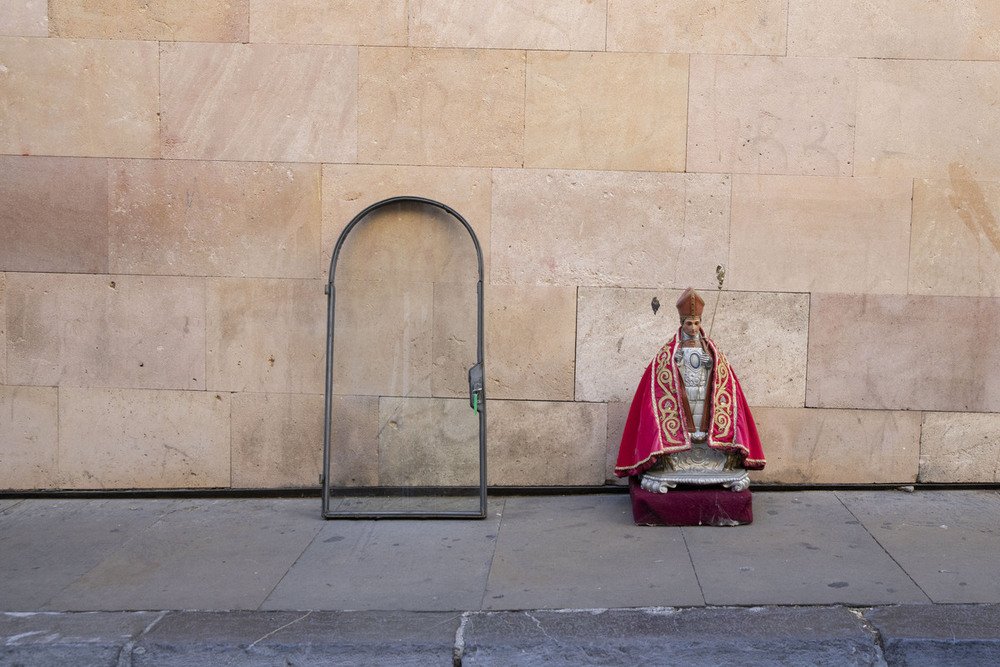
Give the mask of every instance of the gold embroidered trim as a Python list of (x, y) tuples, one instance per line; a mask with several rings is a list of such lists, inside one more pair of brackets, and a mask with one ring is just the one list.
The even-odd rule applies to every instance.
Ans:
[(735, 385), (730, 367), (725, 357), (715, 346), (713, 342), (709, 341), (710, 346), (715, 354), (715, 363), (713, 371), (715, 375), (715, 379), (713, 387), (713, 421), (711, 439), (732, 445), (735, 439), (735, 427), (738, 418), (735, 395)]
[(658, 352), (654, 364), (652, 393), (657, 420), (660, 426), (661, 445), (660, 454), (683, 450), (690, 447), (685, 436), (683, 425), (684, 424), (683, 407), (677, 399), (680, 384), (677, 367), (673, 362), (673, 357), (677, 343), (677, 337), (673, 336)]

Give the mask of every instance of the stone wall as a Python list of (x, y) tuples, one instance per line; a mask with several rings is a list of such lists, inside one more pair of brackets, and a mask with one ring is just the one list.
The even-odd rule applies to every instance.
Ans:
[[(327, 271), (336, 237), (358, 210), (385, 197), (406, 194), (441, 200), (468, 218), (483, 246), (486, 271), (486, 351), (491, 485), (598, 485), (608, 481), (629, 401), (645, 365), (677, 325), (672, 302), (688, 284), (710, 295), (706, 324), (739, 373), (757, 418), (769, 463), (757, 482), (825, 483), (1000, 482), (1000, 10), (981, 0), (928, 3), (921, 0), (499, 0), (489, 3), (407, 0), (175, 0), (0, 0), (0, 489), (255, 488), (315, 486), (321, 466)], [(434, 446), (468, 420), (462, 377), (445, 366), (470, 352), (468, 264), (453, 231), (425, 209), (400, 207), (358, 231), (340, 282), (356, 287), (338, 321), (338, 337), (356, 344), (337, 385), (335, 434), (343, 484), (462, 481), (471, 462)], [(366, 353), (365, 343), (385, 336), (401, 342), (391, 354)], [(426, 466), (400, 469), (391, 453), (418, 451)], [(395, 249), (382, 244), (381, 221), (403, 230)], [(729, 268), (714, 323), (716, 264)], [(452, 456), (458, 478), (442, 479), (437, 461)], [(430, 274), (404, 260), (415, 248)]]

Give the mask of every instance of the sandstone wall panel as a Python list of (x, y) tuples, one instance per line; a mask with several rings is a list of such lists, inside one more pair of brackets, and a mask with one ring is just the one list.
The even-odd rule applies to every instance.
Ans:
[(894, 412), (874, 410), (822, 410), (795, 408), (752, 408), (767, 462), (765, 470), (751, 473), (754, 482), (772, 482), (794, 484), (861, 484), (912, 483), (916, 482), (920, 443), (921, 414), (917, 412)]
[(7, 0), (0, 4), (0, 35), (7, 36), (38, 37), (47, 37), (49, 33), (49, 23), (47, 2), (43, 0)]
[(1000, 115), (996, 111), (1000, 81), (1000, 62), (861, 60), (859, 65), (858, 109), (855, 154), (855, 176), (946, 178), (954, 167), (967, 169), (971, 178), (992, 179), (1000, 177)]
[(56, 388), (0, 386), (0, 414), (5, 415), (0, 421), (0, 489), (50, 489), (58, 486), (57, 468), (58, 460), (58, 397)]
[(795, 0), (788, 5), (788, 56), (842, 56), (866, 58), (901, 59), (1000, 60), (1000, 14), (992, 0), (959, 0), (945, 4), (925, 2), (921, 0), (851, 0), (833, 3), (820, 0)]
[(5, 240), (0, 247), (0, 269), (11, 271), (76, 273), (106, 273), (108, 269), (108, 186), (107, 161), (100, 159), (0, 156), (0, 235)]
[(527, 84), (525, 120), (525, 166), (534, 167), (681, 172), (685, 170), (685, 144), (688, 102), (688, 57), (683, 55), (643, 54), (529, 52), (527, 59)]
[[(338, 259), (337, 278), (352, 280), (382, 280), (389, 274), (396, 280), (458, 283), (475, 285), (478, 280), (478, 261), (472, 238), (457, 219), (436, 207), (414, 204), (399, 204), (383, 207), (360, 222), (346, 239)], [(366, 165), (323, 165), (323, 236), (324, 278), (328, 275), (330, 259), (340, 235), (353, 218), (369, 205), (394, 196), (416, 196), (435, 200), (452, 208), (468, 221), (480, 243), (484, 264), (488, 270), (490, 240), (491, 186), (489, 170), (479, 169)]]
[(205, 389), (205, 293), (203, 281), (195, 278), (134, 277), (128, 276), (8, 273), (6, 282), (8, 330), (7, 339), (8, 380), (11, 384), (149, 389)]
[(75, 0), (49, 0), (49, 17), (52, 36), (66, 38), (117, 39), (167, 41), (247, 42), (249, 37), (248, 26), (249, 11), (248, 0), (228, 0), (224, 2), (205, 2), (201, 0), (171, 0), (167, 2), (153, 2), (137, 3), (126, 0), (101, 0), (94, 2)]
[(320, 168), (315, 165), (174, 161), (143, 161), (125, 160), (110, 163), (110, 261), (115, 273), (292, 278), (316, 278), (320, 265)]
[(912, 183), (907, 179), (819, 178), (786, 176), (735, 176), (733, 182), (730, 270), (731, 287), (739, 290), (805, 292), (905, 293), (907, 289)]
[(574, 400), (574, 368), (576, 321), (576, 288), (560, 286), (497, 286), (491, 287), (487, 293), (486, 330), (486, 392), (488, 397), (535, 400)]
[(62, 387), (59, 394), (59, 469), (60, 487), (70, 489), (161, 488), (205, 488), (230, 487), (230, 396), (226, 393), (79, 388)]
[(444, 0), (414, 0), (409, 3), (410, 23), (410, 45), (420, 47), (450, 47), (465, 48), (604, 51), (605, 44), (607, 0), (552, 0), (540, 3), (527, 0), (499, 0), (485, 5)]
[(545, 486), (602, 485), (605, 478), (607, 427), (607, 410), (605, 404), (575, 402), (489, 401), (487, 410), (489, 459), (488, 470), (488, 484), (502, 486)]
[[(441, 397), (469, 397), (468, 371), (477, 361), (477, 317), (477, 289), (475, 285), (468, 285), (436, 283), (433, 287), (432, 362), (431, 395)], [(486, 366), (488, 370), (492, 368), (492, 357), (486, 356)], [(484, 321), (488, 318), (484, 303)], [(488, 332), (484, 331), (484, 349)], [(489, 396), (490, 387), (485, 388)]]
[(7, 320), (6, 295), (6, 274), (0, 271), (0, 385), (7, 384), (7, 329), (8, 325)]
[(322, 469), (323, 397), (316, 395), (288, 394), (235, 394), (231, 396), (232, 410), (232, 487), (240, 488), (316, 487)]
[(1000, 439), (996, 436), (1000, 429), (1000, 414), (966, 413), (926, 413), (924, 417), (921, 440), (919, 480), (926, 483), (1000, 483)]
[(358, 55), (355, 47), (257, 44), (220, 44), (168, 43), (161, 46), (160, 71), (162, 137), (162, 155), (169, 158), (190, 159), (307, 162), (348, 162), (356, 159), (357, 137), (356, 131)]
[(0, 97), (0, 153), (27, 155), (138, 157), (155, 157), (159, 156), (158, 121), (157, 43), (151, 42), (88, 40), (27, 39), (0, 37), (0, 62), (3, 66), (3, 93)]
[(209, 390), (214, 391), (265, 393), (304, 393), (319, 394), (324, 391), (325, 366), (326, 306), (322, 283), (317, 280), (208, 279), (206, 293), (207, 322), (206, 345), (206, 364)]
[(806, 403), (808, 407), (853, 408), (872, 410), (915, 410), (972, 412), (1000, 412), (1000, 380), (994, 370), (1000, 366), (1000, 345), (995, 334), (1000, 326), (1000, 303), (997, 299), (926, 296), (812, 294), (811, 304)]
[[(725, 292), (719, 297), (717, 325), (712, 325), (716, 296), (711, 289), (698, 289), (707, 302), (702, 325), (730, 361), (751, 404), (784, 407), (804, 406), (809, 307), (808, 295)], [(580, 288), (578, 307), (576, 400), (630, 403), (645, 369), (657, 352), (680, 328), (675, 304), (681, 290)], [(654, 296), (660, 305), (655, 314), (651, 306)]]
[(479, 486), (479, 417), (470, 407), (467, 399), (415, 398), (384, 397), (379, 400), (378, 457), (379, 483), (384, 486)]
[(382, 164), (411, 164), (457, 166), (487, 166), (510, 167), (521, 166), (523, 158), (525, 63), (525, 52), (504, 50), (417, 49), (372, 48), (361, 48), (358, 90), (358, 162)]
[(407, 46), (407, 0), (373, 0), (362, 2), (355, 0), (287, 0), (278, 6), (267, 0), (249, 0), (250, 21), (249, 28), (251, 42), (264, 42), (380, 46)]
[(620, 172), (523, 170), (498, 170), (494, 172), (491, 283), (496, 284), (534, 284), (608, 286), (683, 286), (711, 281), (716, 266), (729, 256), (729, 216), (730, 180), (728, 176)]
[(336, 287), (333, 374), (333, 393), (338, 394), (417, 396), (428, 397), (432, 395), (434, 314), (434, 285), (430, 283), (411, 283), (399, 284), (389, 281), (339, 281)]
[(999, 181), (978, 181), (968, 178), (968, 170), (953, 166), (950, 181), (919, 180), (914, 183), (914, 197), (910, 252), (909, 289), (910, 294), (919, 294), (1000, 297), (1000, 187)]
[(327, 473), (331, 487), (379, 486), (379, 398), (374, 396), (332, 396), (331, 403), (330, 469)]
[(687, 170), (695, 172), (852, 176), (854, 169), (854, 137), (857, 76), (855, 63), (845, 59), (772, 58), (732, 56), (691, 56), (691, 85), (687, 145)]
[(607, 407), (607, 431), (606, 460), (605, 466), (606, 478), (605, 483), (623, 486), (628, 484), (628, 478), (619, 478), (614, 472), (618, 457), (620, 446), (631, 404), (630, 402), (608, 402)]
[(619, 51), (764, 55), (785, 55), (787, 2), (780, 0), (753, 0), (749, 2), (731, 2), (727, 0), (676, 0), (666, 3), (655, 0), (608, 0), (608, 50)]

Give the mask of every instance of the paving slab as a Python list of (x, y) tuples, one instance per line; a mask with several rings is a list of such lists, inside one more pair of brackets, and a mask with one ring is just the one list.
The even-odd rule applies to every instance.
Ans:
[(0, 500), (0, 513), (6, 512), (14, 507), (23, 501), (19, 499), (8, 499), (4, 498)]
[(503, 520), (483, 605), (483, 609), (540, 609), (703, 605), (704, 600), (679, 528), (636, 526), (633, 521), (629, 496), (622, 494), (551, 497), (513, 497), (506, 499)]
[(797, 493), (754, 493), (754, 524), (727, 528), (705, 527), (684, 527), (683, 532), (708, 605), (821, 605), (844, 604), (866, 606), (904, 602), (929, 602), (928, 598), (842, 503), (834, 492), (817, 491)]
[(493, 612), (469, 614), (458, 639), (462, 665), (544, 664), (548, 666), (669, 664), (676, 665), (877, 665), (881, 655), (873, 636), (856, 615), (843, 608), (781, 608), (773, 609), (695, 608), (679, 610), (661, 609)]
[(1000, 601), (1000, 540), (1000, 493), (993, 491), (918, 491), (913, 493), (895, 492), (861, 492), (837, 493), (843, 502), (927, 595), (934, 603), (986, 603)]
[(158, 518), (53, 598), (46, 606), (54, 610), (257, 609), (322, 527), (315, 499), (197, 499), (173, 502)]
[(0, 607), (7, 611), (38, 611), (50, 608), (50, 601), (62, 591), (155, 522), (175, 502), (170, 500), (152, 500), (136, 501), (120, 499), (91, 500), (53, 499), (40, 499), (14, 503), (0, 512)]
[(357, 612), (287, 612), (175, 613), (166, 617), (136, 643), (132, 651), (132, 666), (137, 667), (188, 667), (192, 665), (255, 667), (287, 665), (451, 665), (456, 634), (462, 617), (457, 613)]
[(163, 617), (164, 612), (88, 612), (71, 614), (63, 613), (6, 613), (0, 614), (0, 664), (24, 667), (51, 667), (55, 665), (77, 665), (118, 667), (123, 653), (128, 651), (133, 639)]
[(1000, 604), (984, 605), (903, 605), (878, 608), (869, 611), (864, 615), (880, 634), (885, 660), (890, 665), (967, 665), (971, 667), (1000, 664)]
[(261, 609), (461, 611), (480, 608), (496, 544), (504, 499), (490, 499), (486, 520), (455, 519), (443, 520), (332, 520), (321, 523), (321, 531), (263, 604)]

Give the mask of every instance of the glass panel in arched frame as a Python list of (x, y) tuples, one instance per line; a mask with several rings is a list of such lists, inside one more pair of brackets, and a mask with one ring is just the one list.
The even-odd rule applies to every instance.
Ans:
[(332, 254), (327, 288), (328, 314), (324, 434), (323, 511), (324, 518), (485, 518), (486, 509), (486, 409), (483, 383), (483, 260), (480, 244), (470, 224), (458, 213), (443, 203), (420, 197), (395, 197), (375, 203), (358, 213), (342, 231)]

